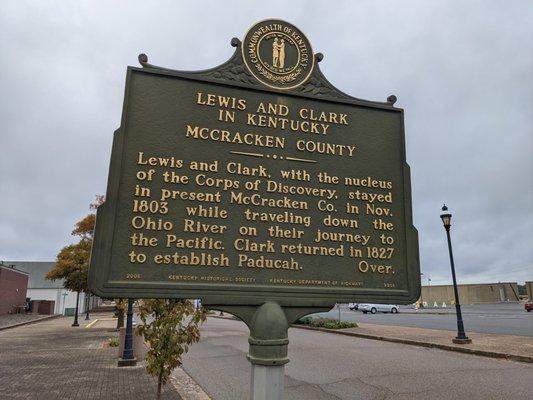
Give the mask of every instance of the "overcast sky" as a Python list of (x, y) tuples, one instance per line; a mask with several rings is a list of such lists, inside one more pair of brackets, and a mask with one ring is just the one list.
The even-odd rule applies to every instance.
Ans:
[(191, 70), (210, 68), (227, 60), (235, 50), (230, 46), (231, 37), (241, 37), (254, 22), (271, 17), (287, 20), (303, 30), (315, 50), (326, 55), (319, 67), (336, 87), (356, 97), (383, 102), (390, 93), (399, 97), (396, 105), (405, 109), (407, 153), (412, 175), (414, 222), (419, 231), (423, 285), (429, 276), (434, 284), (451, 282), (445, 235), (439, 216), (443, 201), (453, 213), (452, 237), (459, 280), (464, 283), (533, 280), (533, 1), (513, 1), (271, 1), (95, 1), (14, 1), (0, 3), (0, 260), (53, 261), (59, 249), (73, 240), (70, 234), (74, 223), (89, 212), (88, 206), (96, 194), (105, 194), (113, 130), (119, 126), (123, 99), (126, 65), (137, 65), (137, 55), (144, 51), (154, 64), (176, 69)]

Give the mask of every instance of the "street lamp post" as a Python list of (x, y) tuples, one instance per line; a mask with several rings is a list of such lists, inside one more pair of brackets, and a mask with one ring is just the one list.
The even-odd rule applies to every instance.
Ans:
[(89, 312), (90, 302), (90, 294), (87, 294), (86, 292), (86, 315), (85, 320), (90, 320)]
[(124, 339), (124, 347), (122, 357), (119, 359), (118, 364), (119, 367), (126, 366), (135, 366), (137, 361), (134, 356), (133, 343), (133, 304), (134, 300), (130, 298), (128, 300), (128, 305), (126, 327)]
[(76, 304), (74, 320), (73, 324), (70, 326), (74, 327), (78, 327), (79, 325), (78, 321), (78, 317), (79, 299), (79, 292), (77, 292), (76, 300)]
[(68, 292), (64, 292), (62, 295), (63, 299), (63, 307), (61, 313), (63, 315), (65, 314), (66, 302), (66, 297), (68, 296)]
[(440, 216), (443, 222), (446, 231), (449, 254), (454, 288), (455, 303), (457, 322), (458, 332), (457, 337), (453, 339), (453, 343), (462, 344), (467, 344), (472, 342), (472, 340), (466, 336), (465, 332), (464, 327), (459, 299), (453, 255), (450, 233), (451, 221), (452, 214), (448, 210), (447, 206), (443, 204), (442, 211)]
[[(420, 297), (416, 304), (415, 305), (415, 309), (423, 308), (424, 307), (423, 294), (423, 289), (421, 286), (421, 290)], [(422, 283), (422, 276), (424, 276), (424, 273), (420, 273), (421, 285)]]

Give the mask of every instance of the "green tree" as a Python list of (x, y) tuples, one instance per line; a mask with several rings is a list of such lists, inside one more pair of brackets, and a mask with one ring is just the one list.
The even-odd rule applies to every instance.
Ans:
[(158, 379), (157, 399), (160, 399), (162, 386), (167, 383), (171, 373), (176, 367), (181, 366), (183, 354), (187, 352), (190, 345), (199, 341), (200, 337), (199, 325), (206, 320), (207, 314), (205, 308), (195, 309), (191, 301), (178, 299), (144, 299), (139, 306), (140, 317), (142, 324), (137, 327), (137, 333), (142, 334), (145, 341), (149, 344), (150, 348), (146, 355), (147, 371)]
[[(77, 325), (78, 304), (79, 294), (81, 292), (89, 293), (87, 280), (90, 255), (93, 242), (96, 215), (94, 212), (89, 214), (81, 220), (76, 223), (74, 229), (71, 234), (79, 237), (79, 242), (63, 247), (58, 254), (56, 262), (54, 266), (46, 275), (46, 279), (53, 280), (63, 280), (65, 289), (77, 292), (77, 301), (75, 319), (75, 325)], [(90, 210), (96, 210), (98, 206), (102, 204), (104, 200), (104, 196), (96, 196), (96, 201), (90, 205)]]

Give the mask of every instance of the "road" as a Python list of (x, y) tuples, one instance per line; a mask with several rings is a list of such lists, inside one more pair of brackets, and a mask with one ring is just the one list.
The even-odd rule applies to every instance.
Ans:
[[(502, 303), (487, 305), (467, 305), (462, 307), (464, 324), (466, 332), (488, 333), (527, 336), (533, 336), (533, 313), (524, 311), (524, 304), (514, 303)], [(429, 309), (417, 312), (413, 308), (400, 306), (400, 314), (364, 314), (358, 311), (350, 311), (344, 304), (341, 308), (341, 319), (356, 322), (389, 325), (393, 325), (455, 331), (457, 327), (455, 309), (452, 305), (445, 309)], [(316, 315), (338, 319), (338, 310), (336, 308), (327, 313), (321, 313)], [(435, 312), (447, 313), (444, 315), (431, 314)]]
[[(410, 400), (430, 399), (435, 400), (475, 400), (510, 399), (533, 400), (533, 365), (414, 346), (405, 345), (291, 328), (289, 332), (289, 356), (291, 360), (285, 370), (286, 400), (353, 400), (357, 399)], [(209, 318), (202, 328), (201, 341), (191, 347), (189, 352), (184, 358), (184, 368), (214, 400), (236, 400), (249, 399), (250, 365), (245, 356), (248, 350), (248, 328), (241, 322), (236, 320)]]

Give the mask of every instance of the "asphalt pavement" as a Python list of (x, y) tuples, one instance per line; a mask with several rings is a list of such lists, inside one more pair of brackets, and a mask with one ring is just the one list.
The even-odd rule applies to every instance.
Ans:
[[(285, 400), (307, 399), (320, 400), (353, 400), (357, 399), (410, 400), (430, 399), (435, 400), (477, 400), (510, 399), (533, 400), (533, 365), (524, 363), (482, 357), (428, 348), (344, 336), (328, 333), (290, 328), (289, 333), (289, 356), (291, 360), (285, 369)], [(183, 369), (215, 400), (236, 400), (249, 398), (250, 364), (246, 359), (248, 348), (248, 328), (238, 320), (210, 318), (202, 328), (200, 342), (192, 346), (184, 359)]]
[[(464, 324), (466, 332), (472, 332), (527, 336), (533, 336), (533, 312), (525, 312), (523, 303), (497, 303), (499, 304), (469, 305), (462, 306)], [(341, 306), (341, 320), (382, 325), (391, 325), (457, 331), (457, 325), (454, 305), (444, 308), (430, 308), (416, 311), (413, 307), (401, 306), (398, 314), (381, 313), (373, 314), (364, 314), (359, 311), (350, 311), (345, 304)], [(334, 308), (329, 312), (315, 315), (338, 319), (338, 309)]]

